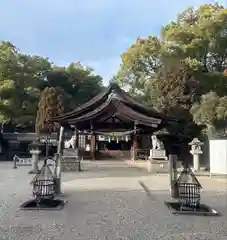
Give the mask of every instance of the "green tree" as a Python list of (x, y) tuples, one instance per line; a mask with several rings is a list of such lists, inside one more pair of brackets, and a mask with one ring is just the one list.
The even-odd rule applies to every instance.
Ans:
[(46, 71), (52, 67), (48, 60), (37, 56), (32, 56), (20, 53), (18, 49), (12, 44), (10, 42), (2, 41), (0, 44), (0, 112), (0, 123), (2, 124), (10, 122), (19, 125), (23, 126), (33, 124), (35, 123), (35, 119), (37, 107), (37, 104), (40, 92), (37, 86), (38, 82), (42, 79)]
[(41, 94), (40, 99), (38, 106), (38, 108), (36, 120), (36, 131), (38, 134), (41, 133), (46, 133), (50, 134), (52, 132), (56, 132), (59, 126), (57, 124), (50, 121), (52, 118), (61, 114), (64, 112), (64, 99), (62, 93), (60, 92), (55, 88), (51, 87), (52, 88), (46, 87)]
[(54, 87), (64, 95), (64, 98), (67, 102), (67, 108), (64, 110), (70, 110), (78, 105), (87, 101), (101, 91), (103, 87), (101, 76), (95, 74), (93, 69), (83, 66), (79, 63), (73, 63), (66, 67), (59, 67), (54, 65), (46, 58), (38, 56), (21, 53), (12, 43), (5, 41), (1, 41), (0, 44), (0, 124), (11, 123), (22, 127), (35, 126), (37, 110), (41, 92), (47, 87)]
[(151, 81), (148, 87), (150, 90), (150, 97), (151, 105), (155, 106), (156, 109), (170, 116), (176, 117), (183, 123), (176, 126), (170, 126), (168, 130), (174, 135), (184, 137), (191, 138), (195, 135), (199, 134), (200, 129), (193, 122), (193, 117), (190, 111), (191, 106), (194, 102), (199, 100), (199, 95), (201, 91), (200, 83), (194, 78), (193, 74), (194, 72), (190, 72), (188, 68), (182, 63), (178, 62), (173, 67), (172, 65), (168, 67), (166, 66), (157, 73), (155, 78)]
[[(15, 81), (13, 80), (13, 76), (12, 72), (15, 72), (17, 69), (17, 65), (16, 48), (9, 42), (0, 42), (0, 118), (1, 124), (7, 123), (11, 121), (15, 109), (14, 106), (17, 102), (16, 96), (17, 96), (16, 92), (17, 88)], [(17, 110), (19, 106), (17, 105)]]
[(221, 97), (220, 97), (214, 92), (209, 92), (201, 97), (201, 101), (198, 103), (196, 103), (192, 106), (191, 111), (193, 114), (194, 120), (197, 124), (206, 126), (205, 130), (207, 134), (212, 136), (219, 135), (226, 135), (227, 125), (227, 96)]
[[(121, 55), (122, 63), (118, 74), (118, 78), (121, 84), (128, 87), (132, 92), (143, 91), (150, 83), (163, 66), (169, 66), (170, 63), (181, 61), (191, 69), (189, 70), (194, 70), (198, 79), (203, 81), (203, 86), (210, 87), (209, 92), (214, 87), (221, 89), (221, 85), (219, 88), (216, 82), (210, 81), (206, 84), (206, 78), (211, 79), (213, 73), (215, 78), (218, 76), (223, 79), (223, 75), (222, 74), (227, 65), (226, 56), (227, 58), (227, 43), (226, 39), (227, 35), (227, 9), (217, 4), (206, 4), (197, 9), (193, 8), (188, 8), (178, 16), (177, 20), (172, 22), (161, 29), (161, 39), (154, 36), (149, 36), (146, 38), (139, 38)], [(226, 89), (224, 87), (222, 94), (227, 94)], [(220, 79), (220, 84), (224, 83)]]
[(149, 36), (149, 37), (144, 39), (138, 38), (135, 43), (130, 46), (121, 56), (122, 63), (119, 71), (116, 77), (121, 85), (127, 88), (131, 93), (135, 93), (138, 91), (142, 91), (146, 88), (147, 84), (150, 79), (159, 68), (162, 63), (162, 59), (163, 45), (161, 41), (156, 37)]
[(179, 14), (176, 20), (165, 26), (161, 30), (161, 37), (149, 36), (146, 38), (138, 38), (121, 56), (122, 61), (120, 69), (117, 76), (118, 80), (122, 86), (126, 86), (128, 90), (143, 99), (147, 104), (152, 105), (159, 110), (183, 120), (186, 123), (179, 129), (175, 129), (175, 132), (180, 132), (186, 135), (195, 135), (197, 131), (196, 127), (193, 122), (193, 117), (190, 111), (193, 104), (200, 101), (200, 96), (207, 93), (212, 90), (216, 92), (220, 97), (227, 95), (227, 77), (223, 73), (227, 63), (226, 59), (227, 57), (227, 9), (217, 4), (205, 4), (197, 9), (193, 8), (189, 8)]
[(227, 44), (226, 40), (227, 34), (227, 9), (222, 6), (218, 4), (206, 4), (197, 9), (195, 8), (190, 8), (186, 9), (183, 13), (179, 14), (177, 20), (165, 26), (162, 30), (162, 35), (163, 39), (169, 43), (174, 43), (181, 51), (182, 55), (185, 59), (192, 60), (202, 67), (205, 72), (211, 71), (215, 71), (222, 72), (226, 68)]
[(68, 110), (73, 109), (78, 105), (83, 103), (89, 100), (100, 92), (103, 88), (103, 84), (101, 76), (95, 74), (93, 69), (86, 67), (82, 66), (79, 62), (75, 63), (71, 63), (66, 67), (60, 68), (55, 66), (52, 71), (50, 71), (47, 75), (46, 81), (43, 81), (40, 86), (40, 90), (46, 87), (57, 87), (61, 88), (64, 92), (64, 94), (68, 101)]

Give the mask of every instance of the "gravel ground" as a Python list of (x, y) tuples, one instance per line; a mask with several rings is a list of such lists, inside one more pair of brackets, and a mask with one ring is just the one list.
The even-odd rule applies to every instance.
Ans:
[[(12, 169), (12, 164), (8, 163), (0, 163), (0, 239), (15, 240), (89, 240), (98, 239), (121, 240), (125, 239), (134, 240), (156, 239), (165, 240), (173, 239), (176, 240), (211, 239), (218, 240), (220, 239), (227, 240), (227, 208), (226, 183), (203, 177), (199, 178), (204, 188), (202, 192), (202, 201), (224, 214), (220, 217), (176, 216), (172, 215), (164, 204), (164, 201), (169, 199), (169, 195), (168, 176), (162, 175), (150, 175), (144, 170), (129, 167), (125, 164), (121, 162), (96, 162), (94, 163), (84, 163), (84, 171), (80, 173), (63, 173), (63, 185), (64, 197), (69, 201), (62, 211), (27, 211), (19, 210), (19, 206), (31, 197), (31, 187), (29, 183), (32, 178), (28, 173), (29, 167), (21, 167), (17, 169)], [(142, 181), (151, 193), (148, 195), (137, 181)]]

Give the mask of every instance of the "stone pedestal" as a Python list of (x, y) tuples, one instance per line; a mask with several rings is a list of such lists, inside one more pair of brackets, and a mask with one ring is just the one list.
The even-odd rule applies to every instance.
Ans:
[(148, 172), (152, 172), (152, 165), (151, 161), (153, 160), (148, 159), (147, 162), (147, 168)]
[(32, 149), (30, 152), (32, 156), (32, 168), (29, 172), (29, 174), (37, 174), (39, 171), (38, 163), (39, 159), (39, 155), (41, 152), (40, 150), (36, 149)]
[(200, 172), (200, 165), (199, 158), (199, 154), (193, 154), (193, 170), (198, 172), (199, 170)]
[(191, 150), (190, 152), (193, 156), (193, 171), (197, 172), (200, 171), (200, 156), (202, 153), (202, 151), (198, 150), (194, 151), (196, 150)]
[(155, 159), (163, 160), (167, 160), (166, 152), (165, 149), (150, 149), (150, 154), (149, 158), (150, 160)]
[(81, 170), (81, 159), (80, 159), (76, 156), (72, 157), (74, 156), (64, 156), (62, 157), (61, 166), (61, 171), (64, 172), (80, 172)]

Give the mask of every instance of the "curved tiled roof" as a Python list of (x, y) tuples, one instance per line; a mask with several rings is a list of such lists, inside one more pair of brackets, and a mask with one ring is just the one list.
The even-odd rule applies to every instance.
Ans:
[[(135, 115), (139, 118), (139, 114), (147, 117), (154, 118), (158, 118), (164, 121), (178, 121), (159, 112), (152, 108), (143, 105), (136, 100), (123, 90), (120, 88), (118, 84), (114, 83), (112, 83), (107, 89), (93, 98), (89, 101), (79, 106), (75, 109), (74, 110), (69, 112), (53, 118), (52, 121), (58, 122), (63, 121), (67, 121), (78, 118), (84, 118), (81, 116), (86, 115), (90, 112), (97, 111), (93, 109), (99, 108), (99, 110), (104, 103), (105, 106), (105, 102), (108, 102), (108, 97), (109, 99), (112, 94), (112, 98), (116, 98), (117, 99), (124, 104), (125, 111), (127, 106), (127, 110), (131, 109), (130, 112), (134, 111)], [(134, 119), (137, 120), (139, 119)]]

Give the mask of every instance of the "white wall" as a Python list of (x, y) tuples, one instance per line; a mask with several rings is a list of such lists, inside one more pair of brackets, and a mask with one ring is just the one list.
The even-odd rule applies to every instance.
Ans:
[(210, 149), (210, 170), (211, 174), (227, 174), (227, 140), (211, 140), (209, 141)]

